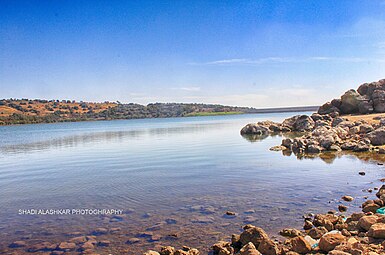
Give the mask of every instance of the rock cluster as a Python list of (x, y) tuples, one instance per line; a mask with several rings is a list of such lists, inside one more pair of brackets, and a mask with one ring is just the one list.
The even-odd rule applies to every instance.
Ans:
[[(385, 215), (377, 213), (377, 209), (385, 205), (385, 184), (376, 192), (376, 198), (372, 200), (368, 200), (362, 204), (362, 213), (353, 213), (347, 217), (343, 215), (338, 215), (332, 212), (326, 214), (306, 215), (304, 218), (304, 231), (287, 228), (280, 231), (281, 235), (287, 238), (285, 241), (273, 241), (262, 228), (248, 224), (244, 226), (242, 234), (233, 234), (230, 241), (219, 241), (212, 246), (212, 255), (219, 255), (288, 255), (311, 254), (348, 255), (346, 254), (361, 255), (376, 255), (385, 254)], [(174, 247), (166, 246), (161, 248), (160, 252), (152, 251), (148, 251), (143, 255), (198, 255), (200, 251), (188, 247), (184, 247), (180, 250), (176, 250)], [(347, 196), (343, 196), (340, 202), (351, 202), (354, 197)]]
[(329, 114), (335, 112), (343, 114), (348, 114), (357, 113), (366, 114), (375, 112), (380, 113), (385, 112), (385, 78), (377, 82), (367, 83), (360, 85), (357, 91), (353, 89), (349, 90), (342, 95), (340, 99), (334, 99), (330, 102), (328, 102), (321, 106), (318, 111), (319, 114)]
[(348, 150), (356, 152), (363, 152), (371, 150), (380, 151), (374, 146), (385, 145), (385, 119), (381, 119), (378, 124), (370, 124), (363, 120), (353, 122), (335, 113), (322, 115), (315, 113), (310, 116), (304, 115), (300, 115), (294, 116), (285, 120), (281, 123), (277, 123), (269, 121), (260, 122), (253, 124), (249, 124), (242, 128), (241, 135), (255, 135), (260, 136), (273, 134), (279, 132), (298, 132), (294, 139), (287, 138), (282, 140), (281, 146), (272, 147), (272, 150), (288, 150), (297, 153), (319, 153), (325, 151), (335, 151)]

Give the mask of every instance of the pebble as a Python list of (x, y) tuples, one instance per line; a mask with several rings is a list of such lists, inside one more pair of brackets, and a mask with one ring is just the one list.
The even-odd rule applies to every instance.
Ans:
[(347, 202), (350, 202), (354, 200), (354, 198), (350, 196), (346, 195), (342, 197), (342, 201), (343, 200)]
[(342, 212), (346, 212), (348, 208), (348, 207), (344, 205), (339, 205), (338, 208), (339, 211)]

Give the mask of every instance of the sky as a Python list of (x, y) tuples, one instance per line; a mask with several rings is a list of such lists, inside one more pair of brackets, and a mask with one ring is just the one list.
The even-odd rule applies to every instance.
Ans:
[(0, 98), (63, 99), (90, 101), (114, 101), (145, 104), (155, 102), (213, 103), (263, 108), (270, 107), (318, 105), (340, 96), (346, 89), (357, 88), (360, 84), (385, 78), (385, 0), (256, 0), (252, 1), (176, 0), (172, 1), (70, 0), (39, 0), (33, 1), (11, 0), (0, 0)]

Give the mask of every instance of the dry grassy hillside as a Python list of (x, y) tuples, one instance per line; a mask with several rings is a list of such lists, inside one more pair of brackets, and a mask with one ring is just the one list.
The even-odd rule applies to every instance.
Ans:
[(117, 106), (117, 103), (106, 102), (102, 103), (84, 102), (78, 102), (66, 100), (58, 101), (60, 100), (36, 100), (20, 99), (16, 100), (9, 99), (5, 100), (0, 100), (0, 117), (7, 117), (13, 114), (20, 114), (30, 116), (44, 116), (56, 113), (59, 113), (63, 116), (73, 114), (83, 114), (92, 112), (97, 113), (108, 109)]

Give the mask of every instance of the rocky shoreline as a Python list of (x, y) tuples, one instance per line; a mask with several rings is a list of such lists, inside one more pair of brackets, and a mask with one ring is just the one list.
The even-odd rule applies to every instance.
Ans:
[[(385, 184), (381, 188), (376, 188), (377, 192), (374, 199), (369, 199), (362, 204), (362, 212), (348, 215), (344, 215), (348, 206), (342, 205), (338, 206), (339, 214), (332, 210), (325, 214), (309, 214), (304, 216), (304, 225), (302, 231), (292, 228), (285, 228), (280, 231), (280, 235), (287, 239), (283, 241), (272, 240), (263, 229), (249, 224), (244, 226), (242, 234), (233, 234), (230, 241), (219, 241), (212, 246), (212, 254), (217, 255), (230, 255), (234, 254), (247, 255), (278, 255), (282, 254), (293, 255), (301, 254), (358, 255), (370, 255), (385, 254), (385, 217), (383, 210), (385, 203)], [(190, 247), (184, 247), (178, 250), (170, 246), (165, 246), (160, 248), (160, 252), (151, 250), (143, 254), (146, 255), (196, 255), (200, 254), (198, 250)], [(341, 197), (341, 201), (343, 201), (347, 204), (355, 199), (347, 195)]]
[[(262, 228), (249, 224), (244, 226), (242, 234), (233, 234), (230, 241), (221, 241), (213, 245), (211, 253), (215, 255), (231, 255), (235, 254), (246, 255), (295, 255), (299, 254), (360, 255), (372, 255), (385, 254), (385, 185), (377, 189), (376, 198), (366, 200), (361, 206), (362, 212), (345, 215), (348, 207), (342, 203), (338, 207), (338, 213), (331, 211), (325, 214), (305, 215), (303, 230), (291, 228), (282, 229), (279, 234), (287, 239), (283, 241), (273, 240)], [(385, 116), (376, 116), (372, 122), (362, 119), (353, 121), (343, 114), (360, 114), (381, 113), (385, 112), (385, 79), (378, 82), (360, 85), (358, 91), (352, 90), (347, 91), (340, 99), (336, 99), (321, 106), (318, 112), (311, 115), (297, 115), (285, 120), (281, 123), (266, 121), (249, 124), (242, 128), (241, 135), (246, 136), (252, 136), (262, 139), (270, 135), (286, 133), (295, 134), (296, 137), (283, 139), (281, 145), (273, 146), (271, 150), (284, 151), (298, 155), (317, 154), (328, 152), (350, 151), (357, 152), (369, 152), (385, 154), (385, 149), (381, 147), (385, 142)], [(196, 255), (200, 253), (197, 249), (186, 247), (178, 250), (170, 246), (166, 246), (157, 251), (147, 251), (144, 255)], [(345, 204), (355, 200), (350, 196), (346, 195), (340, 198)], [(360, 172), (360, 176), (366, 173)]]

